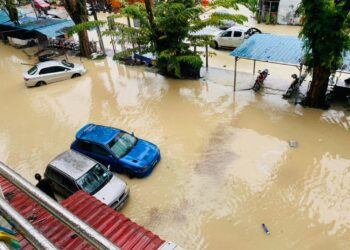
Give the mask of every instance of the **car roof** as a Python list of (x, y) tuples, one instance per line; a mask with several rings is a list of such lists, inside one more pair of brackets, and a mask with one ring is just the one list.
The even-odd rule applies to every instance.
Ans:
[(76, 133), (76, 139), (89, 141), (92, 142), (105, 145), (107, 144), (118, 135), (122, 131), (118, 129), (110, 127), (100, 125), (92, 124), (87, 124)]
[(246, 31), (251, 27), (240, 25), (235, 25), (231, 27), (224, 31)]
[(62, 61), (53, 60), (49, 60), (51, 61), (42, 62), (37, 64), (37, 67), (40, 68), (45, 68), (53, 66), (65, 66), (60, 62)]
[(97, 163), (93, 160), (73, 150), (67, 150), (59, 155), (50, 162), (49, 165), (57, 169), (76, 180), (77, 179), (79, 178), (92, 168)]

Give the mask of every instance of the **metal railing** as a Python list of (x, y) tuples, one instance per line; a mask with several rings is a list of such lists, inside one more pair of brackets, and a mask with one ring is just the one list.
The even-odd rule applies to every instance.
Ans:
[[(102, 249), (119, 250), (119, 248), (109, 240), (92, 228), (87, 224), (83, 221), (78, 218), (65, 208), (56, 202), (40, 190), (34, 186), (2, 162), (0, 162), (0, 175), (2, 176), (22, 191), (39, 204), (55, 217), (72, 230), (76, 232), (80, 236), (97, 249)], [(23, 236), (29, 240), (27, 237), (29, 237), (30, 231), (26, 230)]]

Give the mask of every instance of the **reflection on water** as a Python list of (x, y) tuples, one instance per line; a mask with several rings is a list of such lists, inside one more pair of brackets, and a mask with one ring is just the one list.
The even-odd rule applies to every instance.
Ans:
[[(233, 95), (231, 86), (211, 83), (210, 79), (181, 81), (167, 79), (144, 68), (119, 65), (109, 59), (95, 62), (83, 60), (89, 74), (79, 78), (32, 89), (25, 88), (20, 72), (31, 67), (20, 63), (33, 63), (23, 52), (0, 44), (0, 103), (0, 159), (10, 165), (34, 184), (34, 172), (43, 173), (46, 165), (51, 159), (69, 147), (77, 130), (88, 122), (92, 122), (119, 127), (158, 144), (162, 153), (162, 159), (152, 175), (144, 179), (129, 179), (123, 176), (130, 186), (131, 196), (122, 212), (132, 219), (157, 233), (163, 238), (174, 241), (188, 249), (347, 249), (350, 237), (349, 194), (350, 175), (349, 126), (350, 115), (348, 111), (334, 109), (327, 111), (300, 108), (290, 104), (275, 93), (270, 92), (255, 94), (250, 91), (241, 91)], [(272, 234), (267, 237), (260, 226), (265, 222)], [(298, 140), (298, 148), (289, 148), (288, 140)], [(220, 77), (220, 70), (211, 72), (211, 78)], [(70, 59), (79, 62), (78, 58)]]

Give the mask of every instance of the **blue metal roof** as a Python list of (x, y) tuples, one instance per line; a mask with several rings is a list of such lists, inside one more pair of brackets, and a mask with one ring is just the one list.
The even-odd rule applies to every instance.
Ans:
[(260, 61), (293, 65), (300, 65), (301, 61), (303, 57), (303, 41), (297, 37), (289, 36), (284, 36), (268, 34), (255, 34), (245, 41), (241, 46), (230, 53), (230, 55), (242, 58)]
[[(5, 12), (1, 11), (0, 12), (0, 23), (5, 26), (9, 26), (30, 31), (35, 31), (39, 32), (43, 34), (49, 38), (58, 36), (63, 34), (62, 29), (64, 28), (71, 27), (75, 25), (73, 21), (72, 20), (62, 19), (37, 19), (33, 17), (29, 16), (24, 17), (19, 20), (20, 24), (18, 25), (14, 24), (13, 22), (9, 21), (9, 19)], [(7, 20), (5, 17), (6, 14)]]
[(101, 144), (107, 144), (121, 132), (120, 130), (115, 128), (92, 124), (87, 124), (77, 132), (76, 137), (77, 139), (89, 141)]

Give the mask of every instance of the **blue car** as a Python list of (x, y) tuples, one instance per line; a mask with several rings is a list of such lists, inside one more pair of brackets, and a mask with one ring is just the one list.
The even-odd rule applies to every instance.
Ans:
[(150, 142), (137, 138), (133, 135), (122, 130), (110, 127), (102, 126), (103, 125), (88, 124), (79, 130), (76, 134), (76, 139), (72, 144), (70, 148), (98, 161), (106, 166), (109, 166), (111, 170), (121, 173), (125, 173), (132, 177), (144, 177), (150, 174), (160, 159), (160, 150), (156, 145)]

